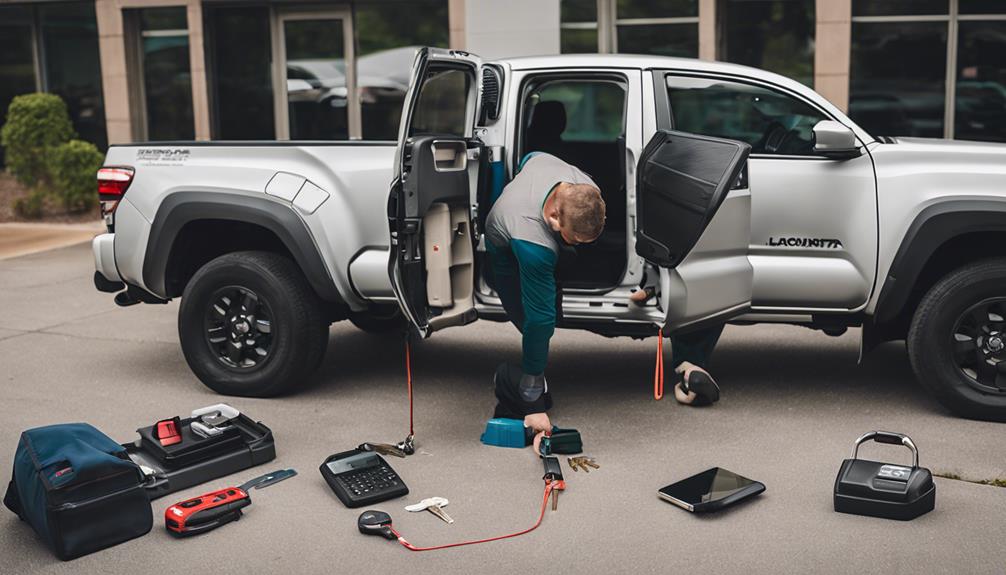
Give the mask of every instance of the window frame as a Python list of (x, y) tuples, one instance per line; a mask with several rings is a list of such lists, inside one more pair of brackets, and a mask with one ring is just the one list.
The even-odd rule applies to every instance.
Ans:
[(628, 130), (628, 118), (630, 91), (629, 78), (624, 71), (612, 69), (608, 70), (561, 72), (548, 71), (531, 73), (523, 78), (518, 89), (519, 101), (514, 117), (515, 130), (513, 150), (511, 156), (512, 171), (516, 171), (520, 161), (525, 143), (525, 131), (524, 120), (527, 109), (527, 99), (530, 92), (537, 85), (558, 80), (569, 80), (583, 82), (589, 82), (598, 81), (617, 84), (623, 88), (625, 95), (623, 100), (622, 119), (622, 133), (621, 137), (625, 138)]
[[(667, 91), (667, 77), (672, 76), (679, 77), (718, 80), (747, 85), (775, 92), (794, 99), (806, 105), (820, 113), (825, 119), (835, 121), (847, 125), (841, 119), (836, 117), (828, 111), (795, 91), (771, 83), (748, 77), (721, 73), (706, 73), (691, 71), (682, 71), (670, 69), (652, 69), (657, 129), (674, 130), (673, 115)], [(813, 153), (804, 155), (786, 154), (776, 154), (761, 152), (750, 154), (749, 158), (760, 159), (813, 160), (834, 160), (822, 154)], [(864, 144), (857, 134), (857, 140), (862, 146)]]
[[(172, 5), (141, 7), (123, 7), (123, 24), (127, 47), (127, 74), (129, 78), (129, 100), (130, 110), (133, 115), (132, 136), (134, 141), (143, 142), (149, 141), (149, 108), (147, 98), (145, 52), (144, 39), (154, 37), (184, 37), (190, 54), (187, 64), (191, 76), (191, 37), (186, 6), (182, 4)], [(157, 10), (179, 9), (185, 16), (185, 28), (148, 30), (143, 29), (143, 12), (150, 9)], [(189, 103), (193, 116), (192, 131), (194, 140), (195, 130), (195, 103), (190, 92)], [(173, 138), (170, 140), (185, 140), (188, 138)]]
[[(619, 18), (617, 11), (617, 0), (597, 0), (596, 21), (566, 22), (560, 21), (560, 35), (563, 30), (597, 30), (597, 53), (620, 53), (618, 49), (618, 26), (674, 25), (679, 24), (693, 24), (696, 28), (700, 28), (700, 15), (698, 11), (695, 16), (653, 17), (649, 18)], [(700, 46), (696, 44), (696, 54)]]
[(353, 16), (351, 8), (344, 3), (323, 6), (301, 5), (289, 7), (281, 6), (270, 9), (270, 34), (272, 61), (273, 102), (276, 140), (290, 140), (289, 105), (289, 94), (287, 84), (286, 23), (291, 21), (338, 20), (342, 21), (343, 39), (343, 59), (346, 64), (347, 114), (347, 137), (344, 141), (361, 140), (361, 120), (357, 79)]

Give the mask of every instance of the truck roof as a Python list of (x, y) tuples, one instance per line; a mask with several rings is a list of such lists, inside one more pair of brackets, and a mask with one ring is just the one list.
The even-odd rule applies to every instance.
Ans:
[(785, 77), (760, 69), (737, 64), (691, 58), (629, 54), (563, 54), (558, 55), (505, 58), (497, 61), (508, 64), (515, 70), (527, 70), (545, 68), (569, 67), (573, 68), (592, 67), (633, 68), (650, 69), (672, 69), (702, 71), (712, 71), (759, 77), (764, 77), (776, 80)]
[(816, 100), (821, 98), (808, 87), (790, 78), (765, 70), (738, 64), (690, 58), (629, 54), (564, 54), (560, 55), (520, 57), (501, 59), (497, 61), (508, 65), (514, 70), (553, 69), (558, 68), (610, 68), (667, 69), (700, 72), (710, 72), (758, 79), (784, 87)]

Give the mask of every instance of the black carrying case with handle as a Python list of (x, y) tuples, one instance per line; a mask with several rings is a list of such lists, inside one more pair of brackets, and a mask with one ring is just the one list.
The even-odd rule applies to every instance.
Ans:
[[(918, 450), (914, 443), (907, 435), (883, 431), (871, 431), (857, 439), (852, 458), (844, 460), (836, 479), (834, 491), (834, 510), (839, 512), (906, 521), (913, 519), (934, 509), (936, 488), (930, 470), (919, 466)], [(870, 439), (879, 443), (905, 446), (913, 452), (913, 463), (911, 467), (859, 459), (858, 454), (859, 446)]]
[(30, 525), (57, 557), (68, 560), (100, 550), (146, 534), (152, 528), (153, 518), (143, 474), (138, 466), (130, 460), (124, 448), (89, 424), (75, 423), (40, 427), (23, 432), (15, 454), (13, 475), (4, 498), (4, 504)]

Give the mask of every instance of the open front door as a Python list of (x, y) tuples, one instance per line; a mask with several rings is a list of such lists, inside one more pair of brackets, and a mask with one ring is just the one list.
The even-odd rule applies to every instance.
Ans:
[(480, 62), (478, 58), (461, 51), (424, 48), (417, 55), (403, 113), (396, 156), (396, 175), (391, 187), (388, 206), (391, 248), (389, 270), (392, 286), (405, 316), (424, 338), (440, 328), (469, 323), (476, 319), (474, 304), (474, 250), (471, 221), (472, 186), (478, 183), (480, 144), (471, 139), (475, 118)]
[(750, 146), (741, 142), (661, 129), (648, 143), (642, 154), (637, 171), (637, 213), (636, 252), (660, 270), (660, 309), (655, 311), (654, 321), (667, 332), (686, 330), (729, 318), (745, 312), (750, 306), (753, 272), (748, 256), (751, 199), (747, 184), (745, 168)]

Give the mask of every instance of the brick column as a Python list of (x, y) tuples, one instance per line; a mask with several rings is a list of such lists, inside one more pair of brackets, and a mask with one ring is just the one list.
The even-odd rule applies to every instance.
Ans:
[(707, 60), (715, 60), (717, 57), (716, 51), (717, 41), (716, 35), (717, 27), (717, 19), (716, 8), (717, 0), (699, 0), (698, 15), (699, 13), (699, 48), (698, 55), (700, 59)]
[(466, 48), (465, 35), (465, 8), (466, 0), (449, 0), (448, 4), (449, 18), (449, 48), (463, 50)]
[(102, 90), (105, 113), (107, 137), (109, 144), (126, 143), (133, 141), (132, 128), (132, 121), (130, 109), (122, 12), (117, 0), (95, 0), (95, 8), (99, 42), (100, 61), (102, 80)]
[(851, 45), (851, 0), (816, 0), (815, 79), (815, 90), (844, 111), (848, 111), (849, 95)]
[(209, 106), (208, 87), (205, 62), (204, 38), (201, 0), (189, 0), (187, 7), (187, 25), (189, 37), (190, 62), (193, 108), (194, 130), (195, 140), (209, 140), (211, 136), (209, 113)]

